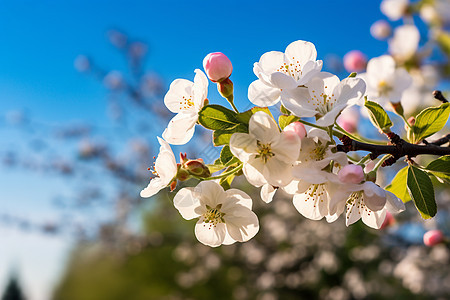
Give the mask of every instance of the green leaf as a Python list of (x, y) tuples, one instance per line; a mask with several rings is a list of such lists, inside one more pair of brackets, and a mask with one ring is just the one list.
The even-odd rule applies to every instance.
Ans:
[(441, 178), (444, 179), (450, 180), (450, 155), (446, 155), (439, 158), (429, 163), (425, 169), (429, 170), (430, 171), (436, 176)]
[(437, 40), (437, 41), (442, 50), (448, 55), (450, 55), (450, 34), (446, 33), (445, 31), (441, 31), (439, 35), (438, 33)]
[(425, 138), (441, 130), (445, 125), (449, 117), (450, 111), (450, 103), (444, 103), (438, 107), (430, 107), (425, 109), (418, 114), (415, 119), (416, 119), (415, 123), (412, 127), (412, 137), (411, 142), (416, 143), (421, 141)]
[(357, 76), (357, 73), (355, 72), (351, 72), (353, 73), (349, 74), (348, 78), (353, 78)]
[(267, 107), (254, 107), (244, 112), (237, 114), (237, 119), (241, 122), (245, 124), (249, 124), (250, 119), (252, 115), (259, 111), (263, 111), (273, 117), (270, 111)]
[(410, 201), (411, 199), (408, 192), (407, 187), (407, 175), (408, 169), (409, 168), (405, 167), (398, 172), (392, 181), (385, 189), (394, 194), (405, 203)]
[(280, 115), (278, 121), (279, 125), (281, 129), (282, 130), (289, 124), (299, 120), (300, 118), (293, 115), (285, 116), (287, 115)]
[(217, 159), (215, 163), (216, 164), (208, 164), (207, 166), (211, 174), (212, 174), (219, 171), (223, 169), (224, 167), (219, 160), (219, 163), (216, 163), (217, 161)]
[(237, 115), (235, 112), (228, 109), (222, 106), (218, 105), (206, 105), (201, 109), (199, 113), (199, 117), (198, 122), (206, 128), (213, 130), (232, 130), (239, 126), (243, 126), (242, 122), (237, 119)]
[(280, 112), (285, 115), (291, 115), (291, 113), (285, 106), (281, 105), (280, 108)]
[(407, 185), (408, 191), (416, 207), (421, 214), (422, 218), (427, 219), (434, 217), (437, 211), (434, 193), (434, 189), (431, 180), (427, 174), (419, 169), (413, 166), (408, 167), (407, 181)]
[(369, 116), (371, 121), (380, 131), (385, 133), (390, 132), (390, 129), (393, 125), (389, 117), (384, 109), (377, 103), (372, 101), (368, 101), (366, 100), (364, 105), (368, 109), (369, 113)]
[(231, 151), (229, 146), (224, 146), (220, 154), (220, 159), (223, 165), (226, 165), (233, 157), (233, 155)]

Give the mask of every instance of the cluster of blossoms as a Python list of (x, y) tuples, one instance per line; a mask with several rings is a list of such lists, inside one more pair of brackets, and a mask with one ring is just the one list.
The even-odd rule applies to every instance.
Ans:
[[(338, 152), (334, 136), (346, 132), (335, 123), (338, 117), (346, 107), (360, 103), (364, 95), (395, 98), (397, 86), (404, 87), (402, 79), (403, 72), (390, 65), (392, 57), (385, 56), (371, 62), (367, 69), (367, 75), (356, 77), (354, 73), (341, 81), (336, 75), (322, 71), (322, 61), (318, 60), (315, 46), (311, 42), (297, 41), (290, 44), (284, 53), (276, 51), (266, 52), (254, 66), (254, 73), (258, 78), (249, 86), (248, 98), (257, 107), (240, 114), (233, 102), (233, 85), (230, 79), (232, 68), (230, 60), (221, 53), (212, 53), (205, 58), (203, 64), (207, 76), (199, 69), (195, 70), (194, 82), (178, 78), (172, 83), (163, 101), (169, 110), (177, 114), (170, 122), (159, 141), (161, 147), (153, 172), (156, 176), (141, 193), (141, 197), (150, 197), (166, 186), (174, 190), (178, 181), (184, 181), (192, 177), (201, 181), (195, 188), (181, 188), (174, 198), (174, 205), (185, 219), (199, 218), (194, 232), (199, 241), (212, 247), (247, 241), (259, 231), (258, 217), (252, 212), (252, 199), (242, 191), (229, 186), (235, 176), (243, 174), (249, 183), (256, 187), (261, 187), (261, 199), (268, 204), (278, 189), (292, 196), (294, 206), (304, 217), (314, 220), (325, 218), (329, 222), (335, 221), (344, 213), (347, 226), (361, 219), (367, 226), (380, 229), (387, 215), (397, 213), (405, 209), (403, 202), (393, 194), (375, 183), (376, 173), (383, 159), (368, 173), (363, 172), (369, 157), (358, 161), (350, 161), (345, 152)], [(224, 139), (221, 156), (213, 165), (206, 165), (202, 159), (190, 160), (183, 154), (178, 165), (169, 144), (185, 144), (192, 138), (196, 123), (214, 131), (214, 139)], [(233, 111), (217, 105), (208, 105), (208, 77), (217, 84), (219, 92), (232, 105)], [(281, 114), (277, 123), (268, 107), (279, 103)], [(316, 119), (309, 123), (305, 118)], [(394, 88), (389, 88), (387, 84), (393, 84)], [(213, 177), (214, 172), (223, 170)]]

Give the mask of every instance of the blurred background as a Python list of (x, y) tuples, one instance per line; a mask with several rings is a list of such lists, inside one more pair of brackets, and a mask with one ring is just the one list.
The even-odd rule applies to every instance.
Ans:
[[(150, 167), (159, 148), (157, 142), (172, 115), (162, 103), (170, 82), (177, 78), (193, 80), (195, 68), (202, 68), (202, 60), (210, 52), (223, 52), (232, 60), (236, 105), (241, 110), (248, 109), (247, 88), (255, 78), (252, 65), (267, 51), (283, 51), (289, 43), (300, 39), (314, 42), (325, 69), (345, 78), (352, 71), (364, 71), (366, 60), (389, 52), (388, 42), (397, 26), (415, 23), (421, 35), (413, 56), (402, 62), (415, 77), (413, 94), (417, 99), (410, 113), (424, 105), (440, 105), (430, 94), (435, 89), (448, 90), (450, 39), (448, 32), (449, 0), (421, 1), (389, 1), (394, 6), (405, 5), (397, 19), (388, 11), (380, 12), (381, 1), (326, 0), (318, 1), (116, 1), (4, 1), (0, 2), (0, 26), (2, 41), (0, 56), (0, 293), (1, 299), (57, 300), (122, 299), (381, 299), (450, 299), (450, 252), (447, 246), (425, 247), (422, 241), (423, 233), (430, 229), (440, 229), (449, 236), (450, 190), (437, 182), (439, 213), (433, 220), (424, 222), (409, 202), (407, 211), (378, 232), (358, 223), (347, 229), (342, 219), (332, 224), (307, 220), (295, 211), (290, 199), (281, 195), (270, 205), (259, 200), (259, 191), (238, 180), (233, 183), (251, 194), (261, 223), (260, 233), (250, 242), (212, 249), (197, 242), (193, 233), (194, 223), (183, 220), (170, 202), (174, 194), (164, 190), (150, 199), (141, 199), (138, 192), (148, 184)], [(187, 152), (189, 158), (203, 157), (207, 163), (213, 161), (221, 150), (211, 146), (211, 133), (198, 127), (196, 138), (183, 147), (173, 147), (174, 153)], [(344, 56), (354, 49), (363, 53), (363, 65), (343, 63)], [(362, 133), (370, 134), (367, 121), (357, 112), (351, 115)], [(211, 83), (208, 98), (211, 103), (225, 104)]]

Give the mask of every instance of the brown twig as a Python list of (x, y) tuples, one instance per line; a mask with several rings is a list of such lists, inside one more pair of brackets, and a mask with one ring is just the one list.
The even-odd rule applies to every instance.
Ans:
[(433, 95), (435, 99), (436, 99), (444, 103), (447, 103), (448, 101), (442, 93), (441, 91), (437, 90), (436, 90), (432, 92)]
[[(432, 143), (425, 145), (412, 144), (407, 142), (394, 133), (388, 135), (389, 139), (390, 138), (392, 145), (375, 145), (356, 141), (344, 135), (340, 140), (342, 141), (343, 145), (338, 145), (337, 150), (342, 152), (357, 151), (361, 150), (364, 151), (368, 151), (371, 153), (370, 157), (372, 160), (383, 154), (389, 154), (392, 156), (386, 160), (382, 166), (388, 166), (393, 164), (400, 158), (406, 155), (409, 159), (418, 155), (428, 154), (433, 155), (450, 155), (450, 147), (442, 147), (438, 144)], [(439, 140), (435, 142), (441, 141)]]

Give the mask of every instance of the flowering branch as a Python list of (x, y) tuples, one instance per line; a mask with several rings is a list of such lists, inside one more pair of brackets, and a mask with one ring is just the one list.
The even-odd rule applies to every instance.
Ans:
[[(393, 157), (387, 160), (386, 160), (382, 166), (387, 166), (392, 165), (395, 161), (404, 156), (413, 157), (424, 154), (439, 155), (450, 155), (450, 147), (440, 147), (439, 144), (431, 143), (424, 145), (411, 144), (402, 139), (397, 134), (390, 134), (390, 137), (392, 145), (375, 145), (356, 141), (345, 135), (339, 139), (343, 142), (343, 145), (337, 145), (337, 150), (343, 152), (355, 151), (362, 150), (371, 152), (371, 159), (375, 159), (382, 154), (389, 154)], [(436, 141), (440, 143), (440, 140)]]

